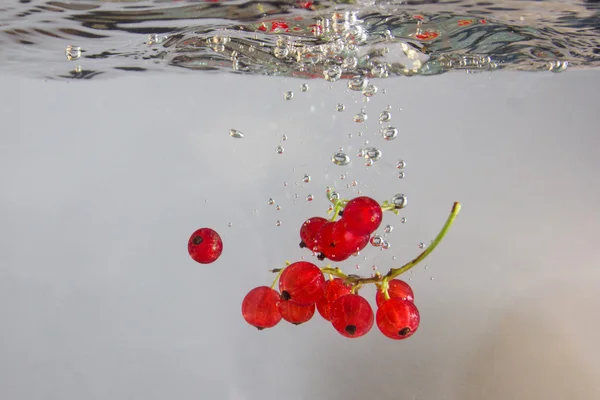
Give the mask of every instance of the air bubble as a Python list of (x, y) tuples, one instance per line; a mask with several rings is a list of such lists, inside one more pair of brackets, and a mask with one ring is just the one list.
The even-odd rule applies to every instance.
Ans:
[(365, 161), (365, 166), (369, 167), (373, 165), (373, 160), (369, 158), (368, 157)]
[(306, 173), (303, 177), (303, 182), (306, 183), (310, 182), (311, 180), (311, 176), (307, 174)]
[(388, 76), (388, 72), (387, 65), (385, 64), (377, 64), (372, 67), (371, 72), (372, 75), (380, 78), (384, 78)]
[(284, 148), (281, 146), (277, 146), (277, 149), (276, 150), (278, 154), (283, 154), (284, 152)]
[(384, 240), (383, 240), (381, 244), (381, 248), (384, 250), (386, 250), (390, 248), (391, 246), (392, 245), (388, 242)]
[(82, 53), (80, 47), (70, 45), (66, 47), (65, 52), (66, 58), (70, 61), (74, 61), (80, 58)]
[(333, 163), (339, 166), (344, 166), (349, 164), (350, 163), (350, 159), (348, 155), (344, 153), (340, 152), (338, 152), (333, 154), (331, 159)]
[(398, 178), (400, 179), (404, 179), (405, 175), (405, 173), (403, 172), (399, 172), (398, 174)]
[(375, 85), (371, 84), (369, 84), (363, 89), (362, 94), (367, 97), (371, 97), (375, 95), (377, 93), (378, 89)]
[(397, 170), (398, 169), (402, 169), (406, 167), (406, 162), (402, 160), (399, 160), (396, 165)]
[(407, 197), (403, 194), (397, 194), (392, 197), (391, 203), (395, 206), (396, 209), (401, 209), (406, 207), (407, 203)]
[(353, 77), (348, 81), (348, 87), (350, 90), (357, 91), (363, 91), (367, 86), (369, 82), (368, 78), (358, 75)]
[(338, 103), (336, 106), (336, 111), (341, 112), (345, 110), (345, 105), (342, 103)]
[(282, 222), (278, 220), (277, 220), (275, 224), (277, 226), (281, 226), (282, 224)]
[(294, 97), (294, 93), (291, 91), (289, 91), (284, 94), (284, 99), (286, 100), (290, 100)]
[(397, 128), (393, 127), (386, 127), (381, 130), (382, 136), (385, 140), (389, 141), (394, 140), (397, 136), (398, 132)]
[(378, 247), (382, 245), (383, 241), (383, 239), (377, 234), (372, 237), (371, 236), (370, 242), (372, 246)]
[(407, 222), (407, 218), (406, 217), (402, 217), (401, 219), (401, 223), (406, 223)]
[(379, 118), (379, 122), (382, 123), (389, 122), (391, 119), (391, 113), (388, 111), (382, 111), (380, 114)]
[(275, 204), (275, 200), (273, 198), (269, 198), (268, 203), (269, 205), (273, 205)]
[(379, 149), (372, 147), (370, 147), (365, 149), (365, 157), (372, 160), (373, 161), (378, 161), (382, 157), (382, 153)]
[(357, 123), (361, 123), (365, 122), (368, 118), (367, 114), (365, 112), (361, 111), (353, 117), (353, 121)]
[(355, 179), (353, 182), (352, 180), (352, 186), (354, 186), (354, 187), (358, 185), (358, 183)]
[(232, 227), (233, 225), (230, 221), (228, 224), (228, 227)]
[(421, 242), (420, 242), (418, 246), (420, 249), (424, 249), (426, 247), (425, 243)]
[(335, 201), (339, 200), (339, 194), (337, 192), (333, 191), (331, 193), (330, 191), (329, 197), (331, 201)]
[(306, 84), (302, 84), (301, 87), (300, 86), (302, 92), (307, 92), (309, 88), (308, 84), (304, 83)]
[(229, 135), (234, 138), (243, 138), (243, 136), (244, 136), (242, 132), (235, 129), (230, 129), (229, 131)]
[(287, 140), (287, 136), (285, 135), (283, 135), (281, 139), (281, 141), (286, 141)]
[(313, 201), (314, 197), (312, 194), (308, 194), (306, 198), (307, 201)]
[(336, 65), (334, 65), (324, 70), (323, 75), (324, 73), (324, 77), (327, 81), (334, 82), (338, 80), (341, 77), (342, 71), (340, 67)]
[(276, 210), (281, 210), (281, 206), (279, 205), (277, 205), (276, 208)]
[(392, 232), (393, 230), (393, 226), (391, 225), (386, 225), (385, 230), (384, 228), (385, 233), (389, 233), (388, 234)]

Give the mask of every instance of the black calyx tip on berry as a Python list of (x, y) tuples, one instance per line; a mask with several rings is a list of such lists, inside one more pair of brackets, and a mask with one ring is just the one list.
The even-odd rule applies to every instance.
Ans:
[(347, 325), (345, 328), (346, 333), (348, 333), (350, 335), (354, 335), (356, 333), (357, 327), (354, 325)]
[(282, 291), (281, 295), (281, 299), (285, 301), (287, 301), (291, 299), (291, 295), (288, 293), (290, 292), (288, 292), (284, 290), (285, 291)]
[(299, 322), (294, 322), (293, 324), (297, 326), (303, 323)]
[(405, 327), (398, 332), (399, 336), (404, 336), (408, 335), (411, 331), (412, 330), (408, 327)]
[(300, 249), (301, 248), (305, 248), (306, 246), (306, 245), (302, 240), (299, 244)]
[(196, 236), (192, 239), (192, 243), (195, 245), (198, 245), (202, 243), (203, 242), (203, 238), (200, 236)]
[(321, 261), (323, 261), (325, 259), (325, 255), (321, 253), (317, 255), (317, 259)]
[(264, 327), (262, 327), (256, 326), (257, 330), (261, 331), (264, 330)]
[(343, 211), (339, 211), (338, 216), (343, 217)]

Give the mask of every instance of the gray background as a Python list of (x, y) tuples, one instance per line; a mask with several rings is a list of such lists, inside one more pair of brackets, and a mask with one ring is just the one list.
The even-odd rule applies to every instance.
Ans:
[[(165, 75), (70, 83), (0, 77), (0, 188), (0, 398), (10, 400), (65, 399), (386, 399), (431, 400), (600, 399), (600, 362), (598, 358), (600, 252), (599, 115), (596, 96), (600, 89), (600, 74), (590, 71), (560, 73), (449, 74), (430, 78), (390, 79), (377, 83), (381, 90), (366, 107), (369, 119), (362, 127), (351, 120), (362, 105), (359, 94), (346, 92), (344, 83), (309, 82), (309, 92), (301, 93), (299, 80), (213, 75)], [(298, 228), (304, 219), (326, 212), (325, 188), (329, 184), (347, 198), (361, 192), (382, 201), (399, 192), (409, 196), (405, 225), (392, 213), (384, 218), (394, 227), (387, 252), (372, 247), (342, 265), (346, 271), (370, 275), (373, 265), (383, 272), (419, 254), (418, 243), (431, 241), (441, 227), (454, 201), (461, 201), (464, 209), (447, 237), (431, 257), (409, 274), (422, 319), (420, 330), (407, 341), (386, 340), (375, 327), (365, 338), (345, 340), (318, 316), (298, 327), (283, 323), (262, 333), (244, 323), (240, 310), (241, 299), (251, 288), (272, 282), (268, 270), (310, 255), (298, 249)], [(225, 248), (221, 259), (208, 267), (194, 263), (185, 250), (190, 233), (205, 225), (221, 233)], [(386, 142), (377, 134), (377, 114), (390, 104), (393, 124), (401, 131), (396, 141)], [(368, 169), (355, 154), (366, 140), (383, 151), (383, 159)], [(333, 166), (329, 157), (341, 146), (353, 159), (348, 167)], [(396, 160), (407, 160), (405, 180), (397, 179)], [(245, 132), (243, 140), (229, 137), (231, 127)], [(296, 92), (291, 102), (282, 100), (287, 89)], [(362, 292), (373, 304), (374, 292), (370, 287)], [(334, 111), (338, 101), (347, 105), (343, 113)], [(312, 176), (310, 184), (301, 182), (305, 172)], [(282, 209), (266, 204), (271, 196)], [(345, 188), (355, 179), (359, 186)], [(309, 192), (316, 200), (304, 201)]]

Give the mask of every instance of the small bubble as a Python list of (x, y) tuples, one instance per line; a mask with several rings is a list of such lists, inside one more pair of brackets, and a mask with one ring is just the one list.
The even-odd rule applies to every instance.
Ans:
[(353, 181), (352, 182), (352, 186), (357, 186), (358, 184), (359, 183), (355, 180)]
[(363, 132), (361, 131), (359, 131), (358, 134), (359, 137), (363, 135)]
[(386, 225), (385, 230), (384, 228), (385, 233), (389, 233), (388, 234), (392, 232), (393, 230), (393, 226), (391, 225)]
[(277, 149), (276, 150), (278, 154), (283, 154), (284, 152), (284, 148), (281, 146), (277, 146)]
[(374, 161), (372, 159), (368, 158), (365, 161), (365, 166), (369, 167), (372, 166)]
[(158, 44), (162, 43), (165, 38), (166, 37), (162, 37), (156, 34), (149, 34), (146, 43), (148, 45)]
[(282, 222), (278, 220), (277, 220), (275, 225), (277, 226), (281, 226)]
[(428, 270), (426, 269), (430, 268), (426, 265), (424, 267), (424, 269)]
[(294, 198), (297, 198), (295, 199), (299, 198), (299, 195), (298, 194), (294, 194)]
[(330, 191), (329, 198), (333, 201), (335, 201), (339, 200), (339, 194), (337, 192), (333, 191), (331, 193)]
[(357, 264), (355, 268), (357, 270), (361, 269), (359, 268), (361, 267)]
[(372, 75), (380, 78), (384, 78), (388, 76), (387, 64), (379, 63), (381, 64), (377, 64), (372, 67), (371, 72)]
[(235, 129), (230, 129), (229, 131), (229, 135), (234, 138), (243, 138), (243, 136), (244, 136), (242, 132)]
[(362, 158), (363, 157), (365, 156), (365, 151), (363, 149), (359, 149), (357, 152), (357, 156)]
[(80, 65), (76, 65), (74, 69), (74, 72), (78, 74), (80, 74), (82, 71), (82, 66)]
[(276, 208), (276, 210), (281, 210), (281, 206), (279, 205), (277, 205)]
[(420, 242), (418, 246), (420, 249), (424, 249), (426, 247), (425, 243), (421, 242)]
[(281, 141), (286, 141), (287, 140), (287, 136), (285, 135), (283, 135), (281, 139)]
[(336, 111), (341, 112), (345, 110), (345, 105), (342, 103), (338, 103), (336, 106)]
[(407, 203), (407, 197), (403, 194), (397, 194), (392, 197), (391, 202), (395, 207), (397, 209), (401, 209), (406, 207)]
[(276, 204), (275, 203), (275, 202), (273, 198), (269, 198), (268, 203), (270, 205)]
[(387, 112), (388, 111), (391, 111), (392, 110), (392, 106), (388, 104), (386, 107)]
[(340, 166), (344, 166), (349, 164), (350, 163), (350, 159), (348, 155), (344, 153), (338, 152), (333, 154), (331, 159), (334, 164)]
[(382, 245), (383, 244), (383, 240), (379, 235), (375, 234), (370, 240), (371, 245), (378, 247)]
[(368, 78), (358, 75), (353, 77), (348, 81), (348, 87), (350, 90), (357, 91), (361, 91), (365, 89), (369, 82)]
[(392, 256), (392, 260), (396, 260), (397, 257), (396, 256)]
[(372, 160), (373, 161), (378, 161), (382, 157), (382, 153), (379, 149), (372, 147), (370, 147), (365, 149), (365, 157)]
[(305, 83), (301, 85), (301, 91), (303, 92), (307, 92), (309, 88), (308, 84)]
[(402, 169), (406, 167), (406, 162), (402, 160), (399, 160), (396, 165), (397, 170), (398, 169)]
[(74, 46), (70, 45), (66, 47), (65, 52), (66, 58), (70, 61), (74, 61), (80, 58), (82, 53), (80, 47), (76, 47)]
[(434, 280), (434, 279), (433, 275), (431, 278), (430, 276), (430, 280)]
[[(377, 266), (373, 265), (372, 268), (373, 271), (376, 271), (377, 270)], [(373, 274), (372, 277), (374, 276)]]
[(367, 114), (362, 111), (361, 111), (353, 117), (353, 121), (357, 123), (361, 123), (365, 122), (368, 118)]
[(334, 82), (338, 80), (341, 77), (342, 71), (340, 67), (336, 65), (334, 65), (324, 70), (323, 75), (324, 73), (324, 77), (327, 81)]
[(398, 174), (398, 178), (401, 179), (403, 179), (405, 177), (405, 173), (403, 172), (399, 172)]
[(382, 111), (380, 114), (379, 118), (379, 122), (382, 123), (389, 122), (391, 119), (391, 113), (388, 111)]
[(388, 242), (384, 240), (383, 239), (381, 246), (382, 249), (386, 250), (390, 248), (391, 246), (392, 245)]
[(228, 227), (232, 227), (233, 225), (230, 221), (228, 224)]
[(307, 201), (312, 201), (314, 198), (315, 197), (311, 194), (308, 194), (306, 198)]
[(311, 180), (311, 176), (307, 174), (306, 173), (303, 177), (303, 182), (306, 183), (310, 182)]
[(371, 97), (375, 95), (377, 93), (378, 89), (375, 85), (371, 84), (369, 84), (363, 89), (362, 94), (366, 97)]
[(286, 183), (285, 181), (283, 184), (284, 187), (287, 187), (288, 185), (287, 181)]
[(383, 138), (388, 141), (394, 140), (397, 136), (398, 132), (397, 128), (393, 127), (387, 127), (380, 130)]
[(290, 100), (294, 97), (294, 93), (291, 91), (289, 91), (284, 94), (284, 99), (286, 100)]
[(289, 49), (286, 47), (276, 47), (273, 49), (273, 53), (275, 56), (276, 57), (280, 59), (287, 57), (289, 53)]
[(407, 218), (406, 217), (402, 217), (401, 219), (401, 223), (406, 223), (407, 222)]
[(257, 214), (258, 210), (256, 209), (254, 209), (253, 212), (253, 214)]
[(342, 174), (340, 177), (341, 180), (344, 180), (346, 177), (346, 175)]

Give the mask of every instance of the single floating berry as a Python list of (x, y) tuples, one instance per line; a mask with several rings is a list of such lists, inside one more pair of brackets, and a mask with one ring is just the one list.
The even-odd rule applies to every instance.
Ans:
[(356, 294), (347, 294), (337, 299), (331, 306), (331, 322), (334, 328), (342, 335), (349, 338), (356, 338), (364, 335), (369, 332), (373, 325), (374, 321), (374, 315), (371, 307), (367, 300)]
[(310, 218), (303, 223), (300, 229), (300, 234), (301, 242), (300, 247), (308, 247), (310, 250), (315, 251), (315, 238), (320, 229), (328, 222), (325, 218), (319, 216)]
[[(395, 298), (399, 298), (413, 302), (414, 302), (414, 294), (412, 289), (408, 283), (399, 279), (393, 279), (388, 282), (388, 294), (390, 299)], [(381, 290), (378, 290), (376, 294), (376, 303), (379, 308), (386, 300), (384, 294)]]
[(284, 320), (293, 324), (298, 325), (308, 321), (312, 318), (314, 314), (316, 309), (315, 304), (308, 306), (300, 306), (293, 303), (289, 301), (281, 301), (279, 304), (279, 309), (282, 316)]
[(384, 302), (378, 309), (376, 315), (377, 326), (382, 333), (389, 338), (396, 340), (400, 340), (405, 339), (413, 335), (419, 327), (420, 319), (419, 311), (413, 302), (398, 297), (392, 298)]
[(188, 251), (192, 259), (201, 264), (208, 264), (213, 262), (219, 258), (223, 249), (223, 244), (221, 239), (217, 232), (209, 228), (202, 228), (195, 231), (191, 236), (188, 242)]
[(309, 262), (301, 261), (290, 264), (284, 269), (279, 279), (279, 288), (281, 292), (281, 300), (288, 301), (300, 306), (309, 306), (316, 303), (323, 295), (325, 287), (325, 279), (320, 269), (315, 265)]
[(317, 302), (316, 306), (319, 313), (326, 321), (331, 321), (331, 307), (334, 302), (340, 297), (351, 293), (351, 286), (344, 284), (343, 280), (339, 278), (335, 278), (334, 280), (327, 280), (323, 297)]
[(275, 290), (266, 286), (261, 286), (253, 289), (246, 295), (242, 302), (242, 314), (247, 323), (261, 330), (266, 328), (270, 328), (278, 324), (282, 318), (279, 308), (280, 301), (280, 294)]
[(381, 207), (377, 201), (371, 198), (364, 196), (357, 197), (349, 201), (344, 208), (344, 213), (342, 219), (344, 222), (347, 230), (357, 236), (370, 235), (378, 229), (382, 221), (383, 215)]
[(317, 247), (314, 251), (320, 252), (324, 257), (337, 262), (343, 261), (349, 258), (353, 252), (348, 251), (347, 247), (343, 242), (336, 243), (333, 236), (334, 229), (339, 222), (335, 222), (329, 221), (320, 229), (315, 238)]

